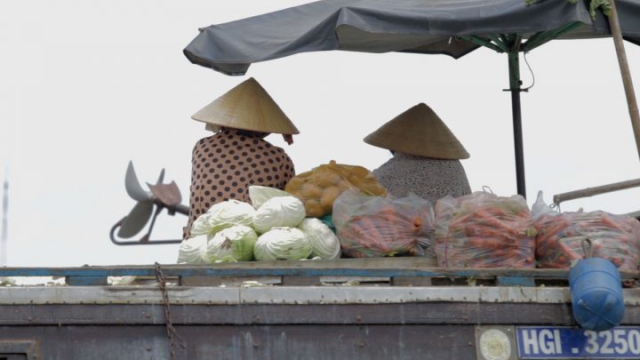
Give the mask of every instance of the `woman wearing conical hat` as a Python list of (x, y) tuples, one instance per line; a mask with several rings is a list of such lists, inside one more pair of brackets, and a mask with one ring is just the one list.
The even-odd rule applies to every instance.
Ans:
[(397, 197), (404, 197), (411, 192), (434, 203), (439, 199), (447, 195), (457, 197), (471, 193), (467, 177), (463, 167), (459, 160), (469, 158), (468, 153), (449, 129), (433, 110), (422, 102), (394, 118), (366, 137), (364, 141), (368, 144), (390, 150), (393, 155), (391, 159), (373, 171), (373, 175), (380, 184), (386, 187), (390, 194)]
[(271, 97), (255, 79), (250, 78), (232, 89), (193, 115), (192, 119), (206, 123), (206, 130), (215, 131), (214, 135), (202, 139), (197, 142), (192, 153), (192, 178), (190, 192), (190, 209), (188, 222), (183, 235), (187, 240), (193, 222), (214, 204), (232, 199), (246, 202), (250, 202), (248, 191), (249, 185), (260, 185), (283, 189), (289, 180), (296, 175), (293, 162), (283, 149), (273, 145), (263, 138), (272, 133), (281, 133), (287, 143), (292, 144), (292, 134), (299, 134), (298, 130)]

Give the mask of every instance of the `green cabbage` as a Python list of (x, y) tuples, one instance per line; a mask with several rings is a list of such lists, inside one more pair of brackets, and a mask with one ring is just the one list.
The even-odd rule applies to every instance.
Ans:
[(256, 259), (261, 261), (268, 260), (297, 260), (306, 259), (311, 255), (313, 248), (311, 241), (307, 235), (301, 229), (290, 227), (276, 227), (259, 236), (254, 248), (254, 254)]
[(318, 257), (322, 259), (336, 259), (341, 257), (341, 249), (339, 240), (335, 233), (323, 222), (316, 218), (305, 218), (298, 227), (298, 228), (303, 231), (312, 242), (313, 250), (311, 255), (312, 259)]
[(202, 250), (206, 247), (208, 236), (206, 235), (196, 235), (198, 236), (193, 236), (186, 240), (182, 241), (180, 246), (179, 251), (177, 262), (179, 264), (200, 264), (204, 262), (202, 255)]
[(255, 210), (250, 204), (236, 200), (231, 200), (226, 201), (215, 204), (204, 214), (200, 215), (194, 222), (190, 231), (191, 236), (201, 235), (205, 234), (212, 235), (221, 230), (237, 224), (251, 226), (255, 214)]
[(274, 197), (266, 201), (260, 208), (256, 210), (253, 220), (253, 226), (256, 231), (261, 234), (265, 233), (271, 229), (277, 227), (295, 227), (299, 225), (306, 216), (306, 211), (304, 205), (301, 200), (293, 196), (287, 196), (285, 197)]
[(223, 229), (214, 234), (208, 241), (206, 246), (201, 256), (206, 263), (245, 261), (253, 259), (253, 255), (254, 245), (257, 240), (257, 234), (253, 229), (245, 225), (233, 225), (233, 226)]
[(248, 187), (249, 197), (252, 204), (255, 209), (259, 209), (266, 201), (274, 197), (291, 196), (291, 194), (282, 190), (276, 188), (256, 185), (253, 185)]

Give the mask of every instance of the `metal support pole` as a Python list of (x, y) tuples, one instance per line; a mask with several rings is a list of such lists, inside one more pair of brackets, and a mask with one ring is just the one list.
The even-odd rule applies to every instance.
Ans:
[(522, 91), (521, 87), (519, 63), (519, 54), (517, 50), (508, 52), (510, 88), (512, 103), (512, 111), (515, 154), (516, 165), (517, 187), (518, 194), (526, 198), (525, 173), (522, 130), (521, 119), (521, 113), (520, 92)]
[(559, 205), (561, 202), (581, 198), (588, 197), (605, 193), (616, 191), (623, 190), (635, 187), (640, 187), (640, 179), (635, 179), (617, 183), (605, 185), (589, 188), (573, 191), (565, 193), (554, 195), (553, 200), (554, 204)]

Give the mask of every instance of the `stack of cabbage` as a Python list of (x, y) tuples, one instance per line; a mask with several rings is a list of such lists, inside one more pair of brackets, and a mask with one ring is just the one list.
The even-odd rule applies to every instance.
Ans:
[(182, 242), (177, 262), (189, 264), (207, 264), (219, 262), (229, 262), (255, 260), (298, 260), (310, 258), (332, 259), (339, 258), (341, 253), (339, 240), (329, 227), (317, 218), (305, 218), (306, 214), (302, 201), (288, 193), (274, 188), (259, 186), (252, 186), (248, 188), (252, 205), (235, 200), (230, 200), (213, 205), (207, 212), (196, 219), (192, 226), (190, 238)]

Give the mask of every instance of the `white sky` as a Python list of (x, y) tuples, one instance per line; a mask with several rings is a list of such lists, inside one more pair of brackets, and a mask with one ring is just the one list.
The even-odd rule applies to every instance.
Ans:
[[(189, 119), (193, 113), (250, 76), (256, 78), (302, 131), (288, 147), (279, 135), (267, 138), (288, 151), (300, 173), (331, 160), (374, 169), (389, 159), (388, 151), (365, 144), (361, 139), (384, 123), (419, 102), (425, 102), (437, 112), (472, 155), (462, 162), (474, 191), (488, 185), (496, 194), (508, 196), (516, 193), (510, 93), (502, 91), (508, 87), (507, 57), (484, 48), (458, 59), (435, 55), (388, 54), (380, 55), (340, 52), (310, 53), (253, 65), (246, 77), (230, 77), (190, 63), (181, 51), (196, 36), (198, 27), (230, 21), (308, 2), (300, 0), (169, 1), (165, 0), (8, 0), (0, 3), (0, 167), (0, 176), (10, 180), (8, 266), (61, 266), (175, 263), (179, 245), (117, 246), (109, 242), (109, 229), (136, 204), (125, 192), (124, 177), (128, 161), (133, 160), (140, 181), (154, 183), (162, 167), (166, 169), (165, 183), (174, 180), (181, 189), (184, 204), (188, 203), (191, 149), (197, 140), (207, 135), (201, 123)], [(535, 87), (521, 96), (528, 200), (531, 205), (540, 189), (549, 203), (555, 194), (632, 179), (640, 178), (640, 164), (612, 39), (550, 42), (526, 55), (535, 75)], [(639, 210), (639, 188), (564, 203), (562, 210), (604, 210), (619, 214)], [(186, 216), (169, 217), (164, 211), (159, 217), (151, 239), (179, 239)], [(640, 93), (640, 47), (624, 42), (636, 90)], [(532, 78), (523, 60), (520, 64), (524, 86), (530, 86)]]

